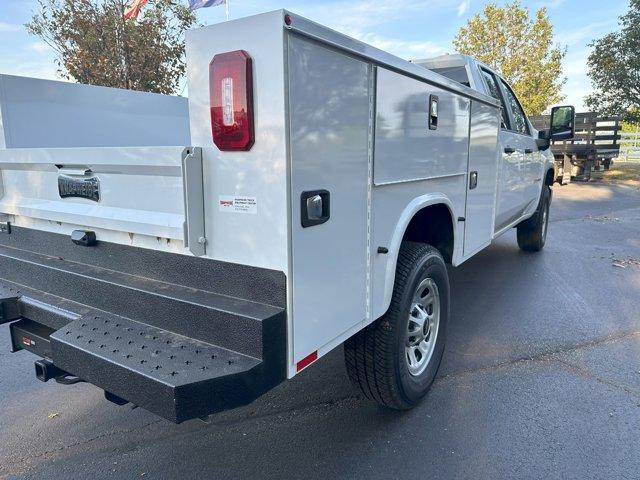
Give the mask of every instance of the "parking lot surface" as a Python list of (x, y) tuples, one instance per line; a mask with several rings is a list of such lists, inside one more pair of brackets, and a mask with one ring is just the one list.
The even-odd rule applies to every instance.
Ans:
[(555, 186), (547, 247), (539, 254), (525, 254), (518, 249), (513, 230), (459, 268), (451, 269), (452, 311), (444, 360), (431, 392), (415, 410), (403, 413), (388, 411), (366, 400), (348, 383), (340, 347), (294, 379), (286, 382), (249, 406), (212, 417), (208, 424), (197, 420), (176, 426), (138, 408), (118, 407), (105, 401), (100, 390), (88, 384), (69, 386), (37, 382), (32, 368), (35, 357), (25, 352), (10, 355), (7, 326), (0, 328), (0, 478), (68, 479), (191, 478), (205, 479), (266, 478), (415, 478), (568, 479), (636, 478), (640, 477), (640, 217), (640, 192), (637, 187), (603, 182)]

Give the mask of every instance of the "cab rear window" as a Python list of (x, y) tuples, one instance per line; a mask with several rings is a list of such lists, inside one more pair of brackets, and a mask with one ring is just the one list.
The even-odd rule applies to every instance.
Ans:
[(481, 72), (490, 95), (491, 96), (500, 102), (501, 110), (501, 127), (504, 129), (509, 129), (509, 120), (507, 116), (506, 106), (505, 105), (496, 80), (493, 74), (486, 70), (482, 69), (481, 68)]
[(452, 80), (462, 84), (469, 87), (470, 83), (465, 66), (455, 66), (453, 67), (449, 67), (433, 68), (429, 69), (434, 72), (444, 76)]

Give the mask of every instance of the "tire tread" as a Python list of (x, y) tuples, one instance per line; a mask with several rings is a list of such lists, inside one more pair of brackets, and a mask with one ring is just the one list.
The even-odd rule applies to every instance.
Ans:
[(401, 309), (402, 297), (408, 281), (414, 266), (421, 258), (428, 255), (437, 257), (444, 263), (440, 252), (431, 245), (413, 242), (403, 242), (397, 261), (394, 289), (389, 309), (385, 315), (360, 331), (345, 342), (345, 362), (349, 378), (353, 384), (361, 390), (366, 398), (374, 400), (381, 404), (394, 409), (407, 410), (414, 404), (404, 397), (400, 388), (395, 366), (395, 354), (394, 349), (396, 324), (391, 320), (398, 318), (402, 315)]
[(540, 251), (544, 246), (545, 240), (542, 236), (542, 212), (550, 201), (551, 197), (550, 186), (543, 185), (539, 202), (535, 212), (530, 218), (520, 223), (517, 227), (517, 239), (518, 245), (523, 251), (534, 252)]

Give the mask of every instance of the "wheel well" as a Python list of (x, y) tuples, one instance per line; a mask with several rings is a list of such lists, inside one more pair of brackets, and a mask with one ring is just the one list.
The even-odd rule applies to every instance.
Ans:
[(549, 168), (546, 173), (545, 180), (545, 185), (552, 186), (555, 180), (554, 175), (554, 170), (553, 168)]
[(454, 240), (453, 222), (450, 211), (445, 204), (436, 204), (424, 208), (416, 212), (406, 229), (403, 237), (403, 241), (411, 241), (425, 243), (429, 244), (438, 249), (447, 263), (451, 263), (453, 254)]

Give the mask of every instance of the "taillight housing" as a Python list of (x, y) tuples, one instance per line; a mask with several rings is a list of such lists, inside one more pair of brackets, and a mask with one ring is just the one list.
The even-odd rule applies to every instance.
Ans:
[(252, 59), (244, 49), (215, 55), (209, 67), (210, 110), (212, 134), (215, 145), (222, 151), (249, 151), (254, 143), (253, 81), (252, 67)]

